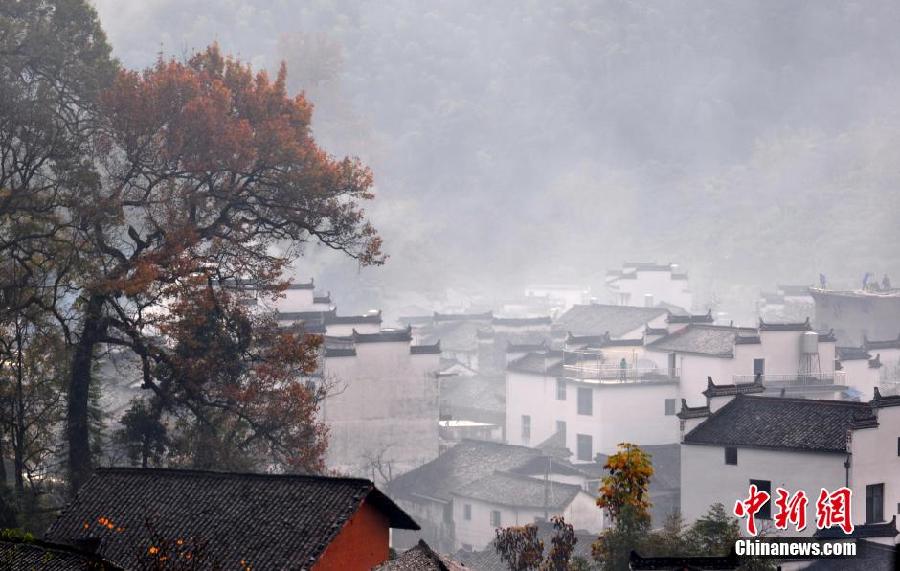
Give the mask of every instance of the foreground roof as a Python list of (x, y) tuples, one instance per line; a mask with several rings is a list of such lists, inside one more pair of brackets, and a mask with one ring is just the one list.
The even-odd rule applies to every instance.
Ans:
[(396, 478), (389, 484), (392, 497), (413, 498), (418, 497), (431, 498), (441, 501), (450, 501), (452, 493), (468, 484), (491, 474), (496, 470), (508, 470), (522, 465), (534, 457), (542, 455), (540, 451), (528, 447), (464, 439), (460, 443), (446, 451), (434, 460)]
[(400, 554), (397, 558), (386, 562), (374, 568), (373, 571), (463, 571), (469, 568), (462, 564), (436, 553), (425, 541), (420, 539), (417, 545)]
[(207, 554), (225, 568), (237, 568), (242, 559), (261, 569), (307, 568), (314, 563), (364, 502), (386, 515), (392, 528), (419, 529), (418, 525), (368, 480), (317, 476), (246, 474), (188, 470), (112, 468), (98, 470), (79, 492), (74, 502), (62, 512), (46, 534), (49, 540), (67, 542), (87, 537), (101, 537), (101, 556), (125, 567), (134, 567), (148, 540), (147, 522), (151, 523), (155, 534), (169, 541), (192, 538), (207, 544)]
[(103, 559), (92, 553), (84, 551), (72, 546), (51, 543), (43, 541), (5, 538), (0, 540), (0, 568), (5, 569), (28, 571), (34, 570), (49, 571), (122, 571), (121, 567)]
[(705, 421), (697, 426), (684, 437), (684, 444), (699, 444), (793, 450), (832, 453), (846, 452), (847, 432), (858, 423), (871, 421), (873, 415), (871, 406), (867, 403), (851, 401), (817, 400), (766, 397), (738, 394), (735, 398), (720, 408)]
[(652, 308), (606, 305), (596, 304), (575, 305), (559, 317), (554, 325), (558, 328), (565, 330), (574, 335), (599, 335), (608, 333), (613, 337), (617, 337), (639, 329), (643, 329), (645, 325), (654, 319), (669, 313), (665, 308), (657, 307)]

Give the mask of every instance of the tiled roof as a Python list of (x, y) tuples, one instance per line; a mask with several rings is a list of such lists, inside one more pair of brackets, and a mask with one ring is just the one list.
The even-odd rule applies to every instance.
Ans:
[(684, 556), (642, 557), (635, 551), (631, 551), (629, 558), (629, 569), (637, 571), (685, 569), (686, 570), (715, 570), (719, 571), (737, 569), (741, 564), (741, 560), (733, 553), (727, 556)]
[(871, 356), (865, 348), (859, 347), (841, 347), (836, 347), (836, 352), (838, 359), (842, 361), (857, 360), (867, 360), (871, 358)]
[(99, 571), (122, 571), (121, 567), (103, 559), (92, 553), (80, 550), (72, 546), (57, 544), (36, 540), (30, 541), (6, 538), (0, 540), (0, 568), (15, 571), (82, 571), (86, 570)]
[(888, 340), (869, 340), (864, 337), (863, 348), (868, 350), (891, 349), (900, 349), (900, 335), (897, 338)]
[(440, 342), (429, 345), (416, 345), (410, 346), (410, 354), (441, 354), (441, 349)]
[(493, 504), (522, 508), (561, 510), (568, 506), (582, 489), (579, 485), (547, 481), (546, 480), (513, 474), (509, 472), (497, 471), (454, 490), (452, 494)]
[(542, 352), (533, 352), (522, 356), (509, 362), (507, 366), (507, 370), (520, 373), (538, 375), (544, 375), (551, 376), (563, 374), (563, 357), (562, 352), (556, 351), (546, 351)]
[(310, 290), (314, 289), (314, 279), (310, 279), (310, 282), (306, 283), (292, 283), (288, 285), (286, 289), (291, 290)]
[(759, 322), (759, 331), (811, 331), (812, 327), (808, 316), (804, 322), (784, 323), (767, 323), (760, 319)]
[(313, 300), (315, 304), (316, 303), (330, 304), (332, 300), (331, 296), (329, 291), (326, 295), (322, 296), (323, 295), (314, 296)]
[(352, 338), (355, 343), (401, 342), (410, 342), (412, 339), (412, 331), (410, 326), (404, 329), (386, 329), (376, 333), (360, 333), (353, 329)]
[(681, 409), (676, 416), (682, 420), (698, 418), (704, 418), (710, 416), (710, 406), (705, 406), (689, 407), (687, 404), (686, 399), (681, 399)]
[(510, 318), (493, 317), (492, 322), (493, 325), (509, 326), (519, 326), (542, 325), (550, 325), (552, 321), (548, 315), (544, 317)]
[(602, 335), (608, 333), (613, 337), (619, 337), (633, 331), (642, 329), (651, 321), (668, 313), (667, 309), (658, 307), (653, 308), (620, 306), (596, 304), (575, 305), (559, 317), (554, 324), (556, 328), (567, 331), (574, 335)]
[(341, 324), (378, 324), (382, 323), (381, 311), (372, 314), (349, 316), (338, 316), (335, 308), (330, 310), (316, 311), (279, 312), (275, 315), (279, 321), (302, 321), (310, 323), (316, 323), (328, 325)]
[(647, 344), (648, 349), (658, 351), (695, 354), (716, 357), (731, 358), (734, 354), (734, 346), (737, 338), (752, 335), (755, 330), (702, 324), (692, 324), (680, 330)]
[(435, 312), (433, 316), (433, 322), (459, 321), (469, 321), (473, 320), (478, 321), (485, 321), (493, 319), (493, 311), (487, 311), (487, 312), (476, 314), (443, 314)]
[(476, 376), (472, 377), (455, 377), (442, 383), (440, 395), (440, 410), (456, 419), (495, 423), (505, 425), (506, 397), (506, 382), (503, 376), (493, 377)]
[(671, 271), (673, 264), (670, 263), (662, 264), (654, 262), (624, 262), (622, 265), (623, 268), (633, 268), (638, 271)]
[(833, 329), (831, 329), (827, 332), (818, 332), (818, 342), (836, 342), (836, 336)]
[(449, 501), (453, 492), (472, 482), (491, 474), (496, 470), (507, 470), (521, 465), (536, 456), (542, 455), (540, 451), (527, 447), (464, 439), (457, 445), (449, 449), (432, 461), (397, 477), (390, 484), (390, 492), (393, 497), (413, 498), (419, 496), (445, 501)]
[(876, 523), (860, 524), (855, 525), (852, 534), (845, 534), (841, 528), (836, 527), (821, 529), (815, 532), (814, 537), (821, 539), (844, 539), (851, 538), (860, 539), (877, 537), (878, 538), (894, 538), (900, 534), (896, 525), (896, 514), (889, 521)]
[(644, 332), (645, 336), (654, 335), (658, 335), (663, 336), (668, 334), (668, 329), (664, 328), (653, 328), (646, 326)]
[(357, 355), (356, 348), (325, 347), (325, 358), (346, 357), (351, 357)]
[(535, 456), (521, 465), (508, 470), (509, 473), (525, 476), (535, 476), (542, 477), (548, 472), (555, 474), (559, 474), (573, 476), (585, 476), (584, 472), (569, 462), (552, 456)]
[(757, 376), (753, 382), (749, 383), (739, 383), (723, 385), (716, 385), (709, 376), (707, 388), (702, 394), (708, 398), (727, 396), (733, 396), (739, 394), (753, 394), (762, 393), (766, 390), (762, 382), (761, 376)]
[(667, 317), (667, 322), (671, 324), (694, 324), (698, 323), (703, 324), (710, 324), (714, 322), (714, 319), (710, 310), (705, 314), (681, 315), (672, 314)]
[(420, 539), (417, 545), (400, 554), (397, 558), (386, 562), (372, 569), (374, 571), (464, 571), (470, 568), (462, 564), (454, 561), (433, 551), (424, 540)]
[(684, 437), (684, 444), (702, 444), (813, 451), (817, 452), (842, 453), (846, 451), (847, 432), (855, 422), (872, 417), (872, 409), (868, 403), (844, 401), (762, 397), (739, 394)]
[(878, 387), (874, 387), (874, 397), (872, 401), (870, 401), (871, 406), (877, 408), (881, 408), (895, 406), (900, 406), (900, 395), (893, 395), (883, 396)]
[(514, 343), (507, 341), (506, 353), (523, 353), (540, 351), (544, 351), (549, 349), (549, 348), (545, 340), (538, 343)]
[[(225, 569), (237, 568), (241, 560), (250, 561), (255, 568), (265, 569), (308, 568), (313, 564), (365, 501), (387, 516), (391, 528), (418, 529), (416, 523), (368, 480), (314, 476), (246, 474), (183, 470), (114, 468), (100, 470), (82, 487), (73, 503), (64, 510), (47, 532), (48, 540), (69, 542), (99, 534), (101, 538), (100, 555), (125, 567), (133, 568), (148, 539), (147, 521), (151, 521), (155, 533), (168, 540), (195, 538), (207, 544), (207, 553)], [(109, 520), (117, 529), (108, 530), (96, 522), (101, 517)]]

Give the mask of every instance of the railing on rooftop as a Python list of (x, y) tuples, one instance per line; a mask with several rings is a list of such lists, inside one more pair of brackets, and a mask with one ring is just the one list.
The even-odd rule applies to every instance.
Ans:
[(615, 366), (608, 366), (586, 363), (582, 362), (578, 364), (567, 364), (563, 366), (565, 372), (571, 377), (586, 380), (592, 380), (607, 383), (678, 380), (680, 373), (680, 369), (640, 368), (622, 368)]
[[(831, 385), (846, 386), (846, 372), (842, 371), (836, 371), (832, 373), (804, 374), (780, 375), (762, 375), (761, 380), (764, 385), (780, 387), (795, 386), (827, 386)], [(752, 383), (755, 379), (755, 375), (734, 375), (732, 381), (736, 384)]]

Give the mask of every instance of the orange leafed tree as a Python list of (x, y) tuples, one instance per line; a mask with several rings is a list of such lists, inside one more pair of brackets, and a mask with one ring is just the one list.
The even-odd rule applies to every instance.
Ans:
[[(68, 394), (67, 436), (72, 483), (75, 490), (91, 471), (88, 439), (88, 406), (92, 362), (98, 345), (118, 345), (131, 349), (142, 359), (145, 386), (154, 392), (161, 406), (174, 406), (172, 399), (206, 399), (206, 410), (228, 403), (228, 413), (256, 418), (307, 415), (315, 408), (299, 399), (300, 385), (285, 384), (287, 369), (300, 370), (314, 340), (284, 336), (268, 325), (247, 321), (245, 359), (266, 358), (242, 370), (257, 383), (232, 386), (198, 378), (212, 361), (213, 346), (204, 347), (210, 354), (181, 359), (170, 348), (192, 343), (186, 332), (215, 299), (224, 308), (221, 319), (240, 321), (238, 312), (221, 299), (222, 285), (246, 279), (265, 295), (277, 295), (284, 285), (281, 276), (285, 266), (302, 254), (303, 244), (319, 243), (343, 252), (365, 265), (382, 263), (381, 240), (366, 218), (361, 203), (371, 198), (372, 172), (353, 158), (334, 159), (315, 143), (310, 126), (312, 107), (302, 96), (290, 97), (286, 91), (284, 66), (274, 80), (225, 55), (215, 45), (185, 61), (163, 60), (144, 72), (122, 71), (101, 99), (102, 127), (93, 144), (98, 179), (70, 194), (67, 206), (73, 247), (78, 257), (76, 332)], [(252, 400), (277, 387), (297, 398)], [(250, 423), (264, 441), (273, 430)], [(297, 442), (311, 442), (309, 436), (295, 437)], [(204, 409), (186, 407), (198, 415)]]

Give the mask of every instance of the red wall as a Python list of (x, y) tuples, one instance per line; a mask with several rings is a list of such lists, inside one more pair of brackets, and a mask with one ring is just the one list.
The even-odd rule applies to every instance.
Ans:
[(374, 566), (386, 561), (389, 556), (389, 526), (388, 517), (364, 501), (356, 514), (348, 521), (335, 539), (331, 542), (313, 568), (316, 571), (349, 570), (369, 570)]

